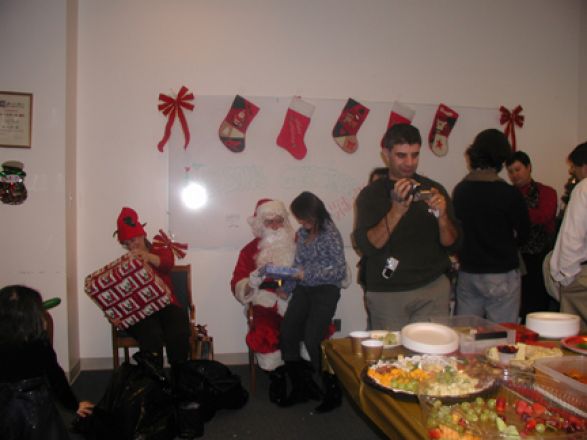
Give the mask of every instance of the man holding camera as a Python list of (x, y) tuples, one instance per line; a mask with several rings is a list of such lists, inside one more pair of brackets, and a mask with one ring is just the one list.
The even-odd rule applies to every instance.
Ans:
[(388, 129), (382, 140), (382, 154), (388, 166), (388, 178), (376, 180), (361, 191), (356, 200), (356, 215), (353, 236), (355, 244), (362, 256), (366, 258), (365, 272), (366, 282), (366, 303), (373, 329), (399, 330), (408, 323), (425, 320), (431, 316), (449, 315), (450, 284), (446, 274), (450, 266), (449, 254), (454, 252), (459, 242), (460, 233), (448, 194), (442, 185), (416, 173), (418, 165), (421, 143), (421, 136), (417, 128), (408, 124), (396, 124)]

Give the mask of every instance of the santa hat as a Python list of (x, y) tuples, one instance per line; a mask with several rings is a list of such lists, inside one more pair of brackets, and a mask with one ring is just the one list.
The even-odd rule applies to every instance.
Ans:
[(255, 211), (253, 216), (249, 217), (248, 222), (251, 225), (259, 221), (278, 216), (285, 218), (287, 217), (287, 210), (282, 202), (280, 201), (265, 198), (259, 200), (256, 205)]
[(117, 229), (116, 233), (118, 237), (119, 242), (123, 242), (139, 236), (147, 236), (143, 226), (146, 225), (139, 222), (138, 215), (133, 209), (127, 207), (123, 207), (117, 219)]

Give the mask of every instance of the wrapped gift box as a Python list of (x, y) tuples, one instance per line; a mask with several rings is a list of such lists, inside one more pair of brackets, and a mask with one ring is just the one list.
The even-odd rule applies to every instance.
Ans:
[(291, 267), (267, 265), (260, 270), (262, 275), (276, 279), (293, 279), (299, 271), (299, 269)]
[(129, 253), (125, 255), (87, 276), (85, 280), (85, 291), (107, 316), (112, 319), (119, 319), (121, 323), (120, 327), (126, 329), (166, 306), (170, 303), (170, 289), (166, 284), (154, 271), (149, 264), (145, 264), (141, 259), (133, 258)]

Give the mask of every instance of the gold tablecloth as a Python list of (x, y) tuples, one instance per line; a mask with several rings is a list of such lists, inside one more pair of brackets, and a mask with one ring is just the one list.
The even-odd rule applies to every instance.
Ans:
[[(328, 340), (323, 343), (324, 354), (327, 365), (336, 375), (345, 389), (359, 407), (389, 438), (399, 440), (424, 439), (428, 438), (426, 430), (421, 421), (421, 412), (419, 403), (393, 397), (387, 393), (375, 389), (369, 385), (363, 383), (361, 379), (361, 373), (366, 365), (363, 358), (352, 353), (350, 338)], [(389, 353), (384, 352), (384, 357)]]

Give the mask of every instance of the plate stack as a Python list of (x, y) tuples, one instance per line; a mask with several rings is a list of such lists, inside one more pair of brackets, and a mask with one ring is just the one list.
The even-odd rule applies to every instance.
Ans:
[(403, 346), (415, 352), (429, 354), (446, 354), (454, 352), (459, 349), (459, 338), (457, 333), (449, 327), (440, 324), (432, 323), (413, 323), (403, 327), (401, 331), (401, 341)]
[(526, 318), (526, 327), (538, 333), (540, 337), (556, 339), (564, 338), (577, 335), (580, 329), (580, 320), (579, 316), (571, 314), (551, 312), (535, 312), (527, 315)]

